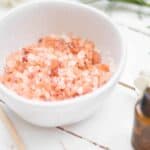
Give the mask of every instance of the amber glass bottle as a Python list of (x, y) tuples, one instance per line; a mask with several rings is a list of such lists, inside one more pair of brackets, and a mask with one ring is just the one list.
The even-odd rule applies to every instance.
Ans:
[(135, 150), (150, 150), (150, 88), (147, 88), (144, 92), (144, 94), (142, 98), (138, 101), (135, 107), (135, 118), (133, 130), (132, 139), (132, 144)]

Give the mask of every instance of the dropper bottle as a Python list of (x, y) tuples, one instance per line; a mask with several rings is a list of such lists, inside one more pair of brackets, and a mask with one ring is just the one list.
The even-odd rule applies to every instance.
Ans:
[(135, 109), (135, 117), (133, 130), (132, 137), (132, 144), (134, 148), (134, 150), (150, 150), (150, 87), (147, 87), (144, 92), (143, 95), (137, 103), (136, 102)]

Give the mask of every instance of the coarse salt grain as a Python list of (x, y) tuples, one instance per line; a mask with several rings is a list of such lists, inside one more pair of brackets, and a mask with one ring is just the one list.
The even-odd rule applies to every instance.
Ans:
[(34, 44), (30, 45), (10, 54), (7, 59), (3, 74), (0, 77), (0, 81), (9, 88), (16, 92), (18, 94), (32, 100), (50, 101), (57, 101), (66, 99), (82, 95), (91, 92), (95, 89), (100, 87), (108, 81), (111, 75), (109, 68), (109, 65), (102, 63), (101, 57), (93, 42), (86, 40), (81, 39), (76, 37), (64, 35), (60, 36), (52, 35), (52, 36), (40, 38), (38, 42)]

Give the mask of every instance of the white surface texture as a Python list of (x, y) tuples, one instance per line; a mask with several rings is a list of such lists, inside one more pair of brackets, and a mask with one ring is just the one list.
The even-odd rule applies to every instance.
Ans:
[[(91, 7), (88, 7), (79, 3), (72, 3), (57, 1), (49, 2), (51, 1), (41, 1), (43, 2), (32, 3), (16, 9), (12, 12), (6, 17), (1, 20), (0, 27), (0, 49), (2, 49), (0, 57), (0, 69), (3, 68), (5, 59), (9, 53), (13, 52), (16, 49), (18, 49), (29, 43), (36, 41), (40, 37), (51, 34), (55, 34), (72, 33), (78, 36), (92, 40), (96, 44), (102, 55), (110, 55), (109, 58), (111, 57), (115, 65), (115, 70), (110, 79), (106, 84), (90, 93), (64, 101), (56, 102), (50, 103), (52, 102), (32, 101), (25, 99), (27, 98), (20, 97), (7, 89), (7, 88), (0, 83), (0, 91), (3, 96), (3, 100), (7, 105), (11, 109), (25, 120), (35, 125), (43, 126), (48, 127), (54, 127), (59, 126), (66, 125), (78, 122), (86, 118), (91, 115), (96, 111), (98, 106), (103, 106), (104, 99), (110, 95), (110, 93), (119, 80), (121, 73), (124, 68), (124, 63), (126, 59), (125, 50), (122, 38), (118, 29), (105, 14)], [(17, 24), (18, 28), (15, 28)]]
[[(117, 85), (112, 94), (109, 98), (105, 100), (104, 106), (98, 110), (95, 114), (86, 120), (70, 126), (63, 127), (65, 130), (65, 132), (57, 128), (41, 128), (28, 124), (13, 113), (6, 107), (6, 111), (9, 116), (13, 122), (24, 142), (27, 150), (85, 150), (104, 150), (88, 141), (91, 140), (97, 143), (108, 147), (112, 150), (132, 150), (131, 141), (131, 135), (133, 123), (134, 113), (134, 106), (136, 102), (136, 93), (131, 89), (125, 87), (121, 85)], [(126, 42), (127, 48), (127, 59), (126, 68), (122, 76), (121, 81), (127, 84), (132, 85), (135, 78), (140, 71), (144, 69), (149, 67), (150, 61), (150, 36), (140, 31), (135, 30), (129, 27), (128, 24), (122, 25), (118, 24), (122, 34)], [(14, 148), (12, 141), (4, 125), (0, 121), (0, 150), (13, 150)], [(117, 21), (122, 22), (122, 16), (129, 17), (132, 22), (136, 28), (136, 21), (140, 22), (144, 25), (144, 17), (141, 21), (136, 15), (132, 15), (131, 13), (123, 14), (123, 11), (121, 15), (118, 13), (112, 14), (112, 18)], [(79, 135), (72, 135), (73, 132)], [(135, 24), (133, 23), (136, 19)], [(148, 22), (148, 19), (145, 20)]]

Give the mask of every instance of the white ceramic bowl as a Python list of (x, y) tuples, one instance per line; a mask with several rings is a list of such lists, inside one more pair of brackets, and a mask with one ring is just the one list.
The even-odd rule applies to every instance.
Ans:
[(125, 57), (125, 51), (123, 45), (122, 39), (119, 32), (117, 28), (110, 20), (110, 19), (101, 12), (93, 8), (77, 3), (61, 1), (42, 1), (40, 2), (33, 2), (22, 6), (13, 10), (6, 16), (0, 20), (0, 56), (0, 66), (1, 72), (6, 57), (9, 53), (27, 44), (31, 43), (35, 41), (40, 37), (46, 35), (53, 34), (51, 33), (57, 34), (68, 33), (72, 32), (76, 35), (87, 38), (94, 41), (99, 49), (101, 50), (101, 53), (109, 53), (116, 64), (116, 68), (115, 72), (110, 80), (102, 87), (89, 94), (68, 100), (63, 101), (59, 102), (37, 102), (26, 99), (17, 95), (13, 92), (6, 88), (4, 85), (0, 84), (0, 91), (2, 98), (8, 106), (8, 107), (25, 120), (35, 125), (52, 127), (74, 123), (84, 119), (93, 113), (100, 105), (102, 106), (106, 98), (110, 93), (114, 86), (117, 82), (123, 69)]

